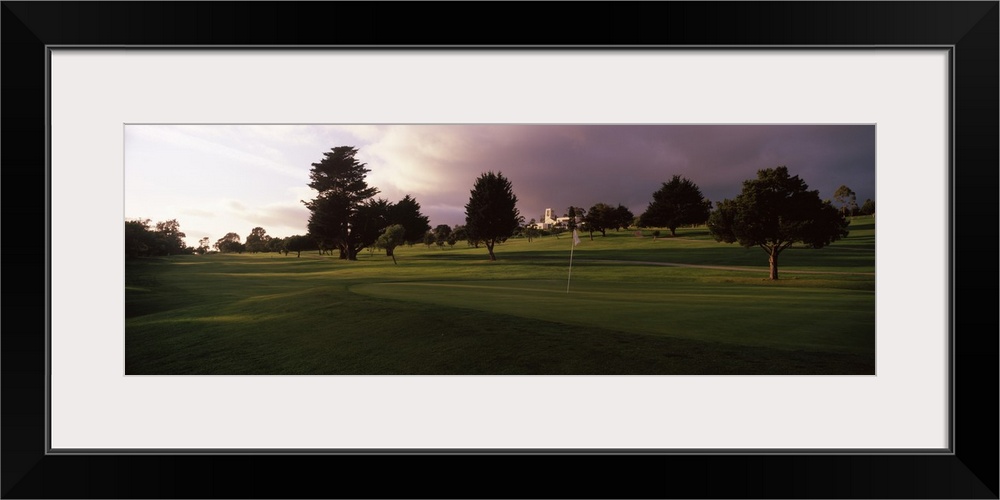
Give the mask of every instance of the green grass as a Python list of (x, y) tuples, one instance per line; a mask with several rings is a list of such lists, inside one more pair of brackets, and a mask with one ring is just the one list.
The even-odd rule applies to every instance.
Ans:
[(306, 252), (299, 258), (274, 254), (182, 256), (125, 262), (125, 373), (131, 374), (875, 374), (874, 220), (855, 220), (848, 238), (822, 250), (790, 248), (781, 255), (778, 281), (767, 280), (767, 257), (762, 250), (715, 243), (704, 228), (679, 229), (677, 237), (637, 238), (631, 232), (585, 235), (573, 251), (572, 279), (566, 292), (571, 239), (566, 236), (511, 240), (496, 247), (498, 262), (488, 262), (485, 248), (413, 246), (396, 249), (397, 266), (385, 254), (363, 252), (355, 263)]

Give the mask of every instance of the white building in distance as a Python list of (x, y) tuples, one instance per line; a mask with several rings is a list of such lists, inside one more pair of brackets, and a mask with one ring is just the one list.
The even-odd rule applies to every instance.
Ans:
[(543, 220), (535, 224), (533, 228), (547, 230), (556, 227), (568, 227), (569, 217), (555, 217), (552, 208), (547, 208), (544, 213)]

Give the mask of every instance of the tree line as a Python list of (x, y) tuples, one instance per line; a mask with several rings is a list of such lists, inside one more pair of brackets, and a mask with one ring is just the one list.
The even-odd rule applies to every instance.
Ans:
[(818, 191), (809, 189), (807, 184), (797, 176), (791, 176), (786, 166), (758, 170), (757, 178), (744, 181), (742, 191), (732, 199), (724, 199), (713, 206), (712, 201), (704, 197), (699, 187), (689, 179), (675, 175), (653, 194), (653, 199), (636, 221), (637, 227), (660, 227), (669, 229), (672, 236), (676, 236), (676, 229), (680, 226), (705, 224), (714, 240), (727, 243), (737, 243), (746, 248), (759, 247), (768, 255), (770, 280), (778, 280), (778, 259), (781, 252), (797, 243), (816, 249), (824, 247), (848, 235), (849, 216), (868, 213), (874, 216), (874, 202), (868, 199), (862, 208), (857, 207), (855, 192), (842, 185), (833, 195), (842, 207), (835, 208), (830, 200), (821, 200)]
[[(818, 191), (810, 189), (801, 177), (791, 175), (785, 166), (758, 170), (757, 178), (744, 181), (742, 191), (732, 199), (724, 199), (713, 207), (713, 202), (703, 196), (698, 186), (689, 179), (675, 175), (655, 192), (647, 208), (634, 222), (637, 227), (666, 227), (674, 237), (679, 226), (705, 224), (716, 241), (739, 244), (745, 248), (760, 247), (768, 256), (770, 280), (778, 280), (778, 259), (781, 252), (797, 243), (816, 249), (824, 247), (848, 235), (849, 216), (875, 215), (875, 202), (869, 199), (859, 208), (854, 191), (842, 184), (835, 192), (833, 197), (841, 206), (835, 208), (830, 200), (821, 200)], [(587, 213), (582, 220), (593, 227), (601, 227), (592, 223), (591, 213)], [(570, 207), (571, 223), (575, 220), (572, 216), (576, 207)]]
[[(519, 212), (512, 183), (499, 172), (484, 172), (474, 181), (465, 210), (465, 224), (452, 227), (443, 224), (431, 229), (428, 218), (421, 213), (419, 203), (409, 195), (395, 203), (378, 197), (379, 188), (367, 184), (368, 166), (357, 159), (358, 149), (352, 146), (338, 146), (323, 154), (323, 159), (311, 165), (309, 187), (316, 191), (314, 199), (302, 202), (310, 212), (307, 234), (272, 239), (261, 226), (253, 228), (243, 243), (237, 233), (228, 233), (212, 245), (221, 253), (296, 252), (319, 249), (320, 253), (336, 253), (340, 259), (355, 260), (362, 249), (383, 249), (395, 263), (394, 248), (417, 243), (442, 245), (465, 241), (471, 246), (485, 247), (491, 261), (496, 260), (495, 246), (518, 234), (530, 240), (538, 234), (533, 219), (527, 225)], [(640, 227), (666, 228), (675, 236), (677, 227), (705, 224), (716, 241), (762, 248), (768, 255), (771, 279), (778, 279), (778, 254), (797, 242), (811, 248), (821, 248), (848, 235), (849, 215), (874, 215), (874, 202), (869, 199), (859, 208), (854, 191), (842, 185), (833, 195), (841, 207), (835, 208), (830, 200), (824, 200), (799, 177), (790, 175), (786, 166), (759, 170), (756, 179), (744, 180), (742, 190), (737, 196), (714, 203), (703, 196), (699, 187), (692, 181), (676, 174), (651, 195), (653, 199), (639, 217), (620, 204), (597, 203), (589, 209), (572, 206), (567, 208), (568, 229), (606, 235), (606, 231)], [(176, 219), (151, 226), (149, 219), (126, 221), (126, 257), (209, 252), (208, 237), (200, 239), (198, 248), (185, 247)]]
[[(359, 252), (365, 248), (381, 248), (395, 261), (393, 250), (401, 244), (414, 244), (423, 240), (430, 228), (429, 219), (421, 213), (419, 204), (410, 194), (395, 202), (375, 197), (379, 192), (377, 187), (369, 186), (366, 180), (367, 166), (356, 159), (357, 148), (341, 145), (324, 154), (322, 160), (311, 165), (309, 186), (318, 193), (312, 200), (302, 201), (310, 213), (307, 223), (307, 234), (278, 238), (271, 237), (263, 227), (254, 227), (244, 242), (238, 233), (229, 232), (209, 247), (207, 237), (200, 240), (197, 248), (184, 248), (176, 221), (171, 221), (173, 232), (162, 233), (149, 230), (149, 221), (126, 221), (126, 257), (165, 255), (184, 253), (206, 253), (213, 250), (222, 253), (294, 252), (299, 257), (302, 251), (317, 250), (322, 254), (337, 254), (341, 259), (356, 260)], [(160, 240), (169, 241), (170, 245), (153, 245)]]
[[(665, 227), (675, 236), (677, 228), (685, 225), (706, 224), (713, 237), (718, 241), (762, 248), (768, 254), (771, 278), (777, 279), (778, 254), (797, 242), (812, 248), (821, 248), (847, 235), (848, 216), (863, 210), (857, 206), (853, 191), (843, 185), (833, 196), (843, 205), (837, 210), (829, 200), (824, 200), (800, 178), (789, 174), (787, 167), (759, 170), (757, 178), (744, 181), (742, 192), (733, 199), (724, 199), (714, 206), (690, 179), (675, 175), (655, 192), (646, 210), (637, 218), (625, 207), (599, 203), (587, 210), (571, 206), (568, 211), (570, 229), (582, 229), (590, 233), (621, 229), (633, 224), (642, 227)], [(310, 187), (318, 191), (317, 197), (305, 205), (310, 208), (309, 231), (315, 238), (335, 241), (341, 250), (341, 258), (355, 259), (358, 250), (380, 241), (422, 241), (426, 244), (451, 245), (463, 238), (474, 246), (484, 245), (491, 261), (496, 260), (495, 246), (516, 234), (532, 236), (517, 208), (517, 199), (510, 181), (499, 172), (485, 172), (475, 180), (465, 210), (465, 225), (453, 229), (441, 224), (431, 231), (428, 225), (418, 236), (403, 229), (400, 235), (390, 236), (385, 230), (397, 223), (387, 216), (386, 201), (373, 199), (378, 190), (366, 184), (365, 175), (370, 171), (355, 158), (358, 149), (342, 145), (325, 154), (325, 159), (313, 165)], [(874, 211), (874, 202), (866, 203), (864, 209)]]
[(510, 182), (500, 173), (487, 172), (481, 175), (474, 184), (466, 210), (466, 224), (453, 233), (450, 227), (440, 225), (431, 233), (428, 218), (420, 213), (418, 203), (408, 195), (395, 204), (374, 197), (380, 192), (377, 187), (369, 186), (366, 179), (370, 169), (356, 158), (359, 149), (352, 146), (338, 146), (325, 153), (323, 160), (312, 164), (309, 187), (317, 192), (315, 199), (303, 202), (310, 212), (307, 224), (309, 235), (322, 245), (338, 248), (340, 259), (355, 260), (363, 248), (383, 248), (395, 260), (392, 249), (401, 244), (411, 244), (433, 238), (435, 242), (454, 244), (460, 236), (476, 246), (482, 245), (486, 247), (491, 260), (495, 260), (494, 247), (508, 238), (519, 228), (523, 220), (516, 207), (517, 200)]
[[(287, 255), (293, 251), (299, 257), (302, 251), (319, 250), (319, 246), (308, 235), (294, 235), (282, 238), (269, 236), (265, 229), (261, 227), (254, 227), (250, 232), (245, 241), (241, 241), (240, 234), (231, 231), (216, 241), (211, 248), (220, 253), (260, 253), (275, 252)], [(209, 237), (199, 239), (199, 246), (196, 250), (200, 255), (211, 251), (208, 245)]]
[(132, 219), (125, 221), (124, 241), (126, 258), (180, 255), (203, 254), (215, 251), (221, 253), (245, 253), (277, 252), (287, 255), (291, 252), (299, 254), (303, 251), (320, 249), (319, 245), (309, 235), (295, 235), (283, 238), (269, 236), (263, 227), (254, 227), (244, 242), (238, 233), (230, 232), (216, 241), (210, 246), (208, 236), (200, 239), (197, 247), (185, 246), (183, 240), (186, 236), (180, 229), (180, 223), (175, 219), (159, 222), (152, 226), (150, 219)]
[(151, 219), (133, 219), (125, 221), (124, 234), (125, 254), (126, 258), (131, 258), (149, 256), (161, 256), (191, 254), (195, 253), (196, 249), (185, 245), (183, 239), (187, 236), (180, 230), (180, 226), (176, 219), (164, 221), (151, 225)]

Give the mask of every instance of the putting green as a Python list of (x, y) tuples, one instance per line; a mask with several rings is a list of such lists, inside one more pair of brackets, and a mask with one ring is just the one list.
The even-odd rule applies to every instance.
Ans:
[[(476, 310), (572, 325), (583, 325), (625, 332), (797, 350), (869, 353), (874, 349), (874, 312), (871, 307), (874, 293), (840, 290), (697, 284), (680, 282), (646, 283), (580, 281), (570, 283), (568, 294), (565, 280), (420, 281), (367, 283), (350, 286), (352, 292), (371, 297)], [(858, 312), (871, 309), (870, 315)]]

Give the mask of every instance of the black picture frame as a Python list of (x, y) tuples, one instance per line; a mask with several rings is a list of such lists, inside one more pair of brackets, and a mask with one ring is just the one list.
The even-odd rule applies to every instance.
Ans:
[[(4, 498), (423, 498), (549, 498), (998, 498), (998, 320), (996, 312), (998, 281), (995, 234), (998, 223), (998, 94), (1000, 2), (599, 2), (557, 3), (545, 10), (538, 3), (438, 2), (6, 2), (2, 2), (3, 146), (0, 152), (6, 185), (4, 259), (12, 266), (5, 293), (2, 344), (2, 494)], [(499, 46), (571, 47), (758, 46), (877, 48), (891, 46), (951, 46), (953, 86), (952, 321), (952, 453), (942, 454), (492, 454), (371, 454), (349, 455), (250, 454), (48, 454), (46, 449), (48, 284), (47, 183), (47, 48), (54, 45), (88, 47), (115, 46), (423, 46), (476, 47)]]

